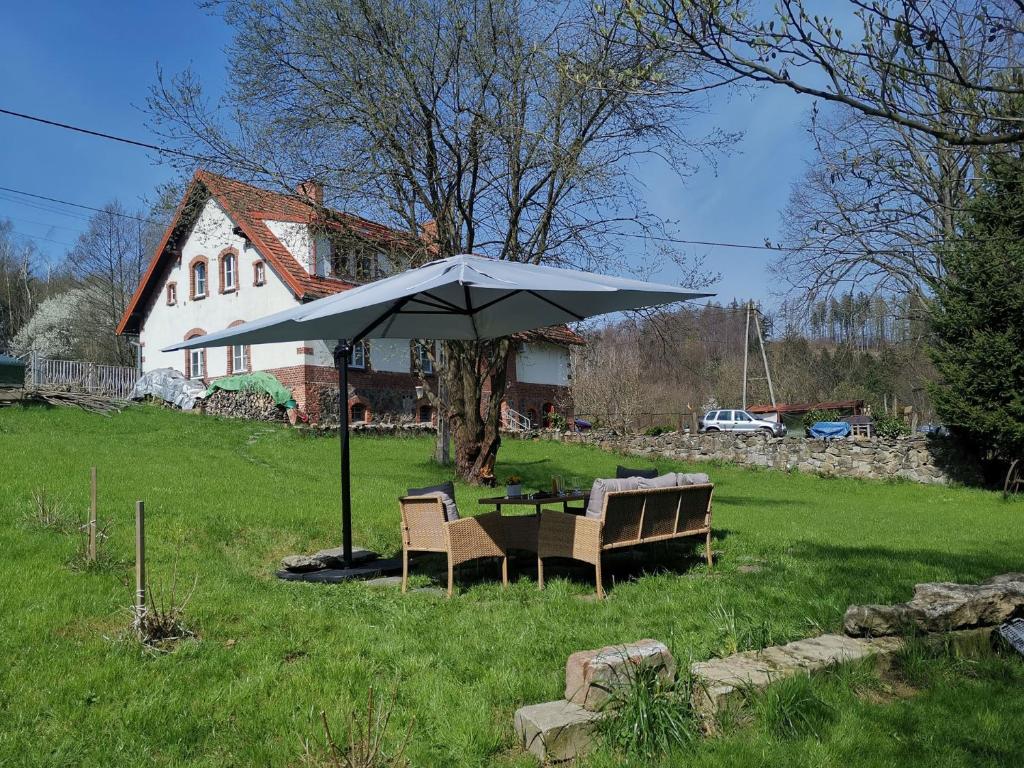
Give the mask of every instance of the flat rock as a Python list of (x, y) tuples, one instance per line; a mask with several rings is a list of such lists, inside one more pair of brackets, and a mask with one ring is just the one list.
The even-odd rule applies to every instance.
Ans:
[(846, 634), (855, 637), (874, 637), (898, 635), (911, 631), (931, 633), (998, 625), (1010, 618), (1024, 614), (1024, 573), (1008, 573), (993, 578), (980, 585), (971, 585), (951, 583), (926, 583), (915, 585), (913, 598), (905, 603), (890, 605), (855, 605), (848, 608), (844, 617), (843, 627)]
[(692, 705), (710, 724), (715, 714), (728, 704), (742, 700), (744, 693), (749, 690), (760, 690), (780, 679), (802, 673), (811, 673), (831, 666), (881, 654), (891, 654), (900, 648), (903, 642), (897, 638), (861, 639), (838, 635), (824, 635), (755, 651), (742, 652), (728, 657), (691, 664), (690, 671), (695, 681)]
[(603, 716), (569, 701), (560, 700), (522, 707), (515, 712), (514, 727), (522, 747), (546, 763), (573, 759), (587, 752), (595, 739), (597, 723)]
[(300, 573), (321, 570), (327, 567), (323, 561), (313, 556), (303, 555), (290, 555), (282, 558), (281, 563), (281, 568), (286, 571), (294, 573)]
[[(318, 551), (312, 557), (323, 562), (325, 567), (330, 568), (341, 568), (345, 566), (343, 547), (337, 547)], [(375, 552), (360, 548), (352, 548), (352, 560), (354, 565), (360, 565), (377, 559), (380, 556)]]
[(633, 678), (638, 667), (647, 667), (655, 669), (658, 675), (669, 682), (674, 678), (676, 665), (671, 653), (663, 643), (649, 638), (635, 642), (573, 653), (567, 660), (565, 699), (592, 711), (599, 711), (614, 694), (616, 688), (628, 685)]

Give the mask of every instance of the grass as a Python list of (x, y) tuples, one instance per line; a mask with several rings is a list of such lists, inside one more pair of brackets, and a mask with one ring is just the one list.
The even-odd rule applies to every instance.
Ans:
[[(302, 437), (281, 427), (213, 419), (150, 408), (135, 408), (108, 419), (72, 410), (0, 409), (0, 766), (299, 766), (305, 745), (322, 737), (322, 709), (333, 724), (363, 712), (369, 688), (398, 691), (383, 753), (397, 753), (411, 721), (416, 720), (405, 755), (412, 766), (533, 766), (515, 746), (511, 723), (515, 708), (561, 696), (565, 659), (573, 651), (653, 637), (670, 644), (681, 664), (767, 639), (778, 643), (837, 628), (849, 603), (906, 601), (916, 581), (977, 581), (1022, 567), (1024, 505), (979, 490), (868, 482), (658, 461), (659, 468), (708, 471), (714, 480), (717, 565), (710, 573), (687, 547), (655, 548), (610, 565), (609, 599), (600, 603), (578, 599), (593, 592), (591, 571), (567, 572), (540, 593), (529, 561), (513, 565), (511, 589), (501, 590), (495, 564), (459, 569), (455, 599), (356, 584), (327, 586), (280, 582), (272, 576), (279, 557), (338, 543), (337, 440)], [(761, 706), (756, 721), (663, 759), (662, 765), (950, 766), (1023, 764), (1024, 746), (1017, 733), (1024, 714), (1024, 664), (1003, 656), (972, 665), (919, 654), (904, 659), (914, 696), (880, 696), (838, 673), (810, 681), (784, 701)], [(430, 462), (430, 440), (357, 438), (353, 442), (355, 543), (392, 554), (400, 547), (397, 498), (406, 488), (443, 481), (449, 473)], [(181, 621), (197, 634), (166, 654), (150, 654), (121, 638), (131, 619), (133, 508), (137, 497), (146, 500), (150, 579), (196, 586)], [(518, 473), (527, 487), (545, 487), (554, 473), (586, 482), (630, 461), (586, 447), (508, 440), (499, 454), (498, 477)], [(110, 522), (106, 568), (73, 570), (78, 535), (41, 525), (34, 494), (43, 488), (78, 525), (86, 518), (91, 465), (98, 466), (100, 516)], [(589, 766), (659, 765), (605, 748), (586, 761)], [(456, 496), (464, 512), (493, 490), (458, 487)], [(430, 579), (421, 566), (417, 583)]]

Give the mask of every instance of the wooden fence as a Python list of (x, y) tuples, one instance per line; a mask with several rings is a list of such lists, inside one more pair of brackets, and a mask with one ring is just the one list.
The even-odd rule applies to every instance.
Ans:
[(26, 361), (26, 385), (30, 387), (65, 387), (70, 389), (124, 399), (128, 398), (138, 378), (138, 370), (133, 367), (102, 365), (90, 362), (49, 359), (32, 353)]

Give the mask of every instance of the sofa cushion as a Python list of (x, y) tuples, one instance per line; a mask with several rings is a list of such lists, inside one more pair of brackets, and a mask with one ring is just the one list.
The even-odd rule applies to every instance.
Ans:
[(709, 484), (710, 482), (709, 476), (705, 473), (678, 473), (677, 478), (679, 486), (698, 484)]
[(619, 465), (616, 469), (616, 479), (633, 477), (642, 478), (654, 478), (658, 476), (658, 470), (655, 468), (644, 469), (646, 468), (629, 468)]
[(643, 489), (654, 489), (676, 487), (683, 483), (680, 482), (677, 473), (671, 472), (652, 478), (640, 478), (638, 481), (638, 488)]
[(603, 513), (604, 497), (607, 492), (616, 491), (635, 490), (639, 488), (639, 478), (634, 477), (607, 479), (596, 479), (593, 484), (585, 515), (590, 518), (600, 519)]
[(406, 491), (408, 496), (435, 496), (441, 499), (445, 512), (445, 519), (449, 522), (460, 519), (460, 517), (454, 497), (454, 484), (451, 480), (449, 482), (434, 486), (419, 488), (410, 488)]

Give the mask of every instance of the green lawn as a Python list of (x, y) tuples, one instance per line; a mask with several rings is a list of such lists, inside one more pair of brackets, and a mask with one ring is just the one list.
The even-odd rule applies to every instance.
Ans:
[[(917, 581), (975, 581), (1024, 567), (1024, 506), (978, 490), (839, 480), (718, 466), (685, 467), (709, 472), (716, 485), (714, 522), (719, 560), (711, 573), (685, 547), (648, 552), (653, 563), (671, 566), (638, 574), (634, 561), (619, 564), (605, 603), (581, 600), (594, 590), (589, 571), (554, 580), (540, 593), (529, 562), (514, 566), (512, 588), (501, 590), (496, 566), (464, 567), (454, 599), (351, 584), (333, 586), (283, 583), (272, 576), (280, 556), (338, 543), (337, 439), (304, 438), (281, 427), (219, 420), (140, 406), (108, 419), (72, 410), (0, 408), (0, 766), (281, 766), (301, 764), (302, 740), (321, 736), (316, 713), (323, 708), (337, 721), (364, 703), (368, 686), (398, 690), (395, 736), (416, 716), (409, 754), (413, 766), (533, 766), (515, 747), (511, 716), (518, 706), (560, 697), (565, 659), (572, 651), (649, 637), (665, 640), (682, 661), (838, 629), (848, 603), (904, 601)], [(768, 715), (664, 759), (664, 765), (1018, 765), (1024, 763), (1024, 664), (997, 657), (978, 665), (927, 662), (914, 696), (863, 695), (843, 675), (825, 677), (813, 686), (830, 713), (813, 732), (780, 733)], [(430, 440), (360, 438), (353, 441), (355, 542), (393, 555), (400, 546), (397, 498), (406, 487), (444, 480), (448, 474), (430, 462)], [(200, 638), (157, 656), (119, 638), (129, 619), (134, 499), (146, 500), (150, 580), (167, 585), (176, 566), (179, 584), (199, 580), (186, 615)], [(90, 465), (99, 470), (101, 517), (113, 521), (107, 549), (120, 562), (84, 572), (71, 567), (78, 539), (27, 522), (33, 490), (44, 489), (84, 519)], [(554, 474), (586, 480), (614, 473), (616, 463), (641, 464), (583, 447), (509, 440), (500, 452), (499, 478), (513, 471), (538, 488)], [(458, 502), (465, 513), (489, 490), (458, 487)], [(597, 767), (623, 764), (621, 758), (603, 750), (588, 761)], [(744, 564), (760, 564), (760, 572), (741, 573)]]

